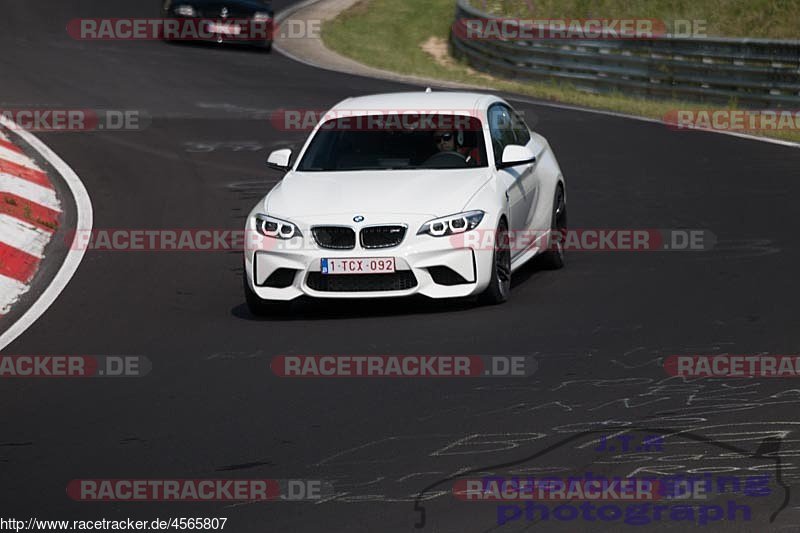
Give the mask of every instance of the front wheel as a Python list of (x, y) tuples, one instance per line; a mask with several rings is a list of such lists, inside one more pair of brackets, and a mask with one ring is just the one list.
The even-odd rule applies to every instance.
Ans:
[(487, 305), (495, 305), (506, 302), (510, 296), (511, 276), (511, 253), (510, 249), (508, 227), (505, 221), (501, 221), (497, 229), (492, 264), (491, 279), (488, 287), (479, 297), (480, 302)]

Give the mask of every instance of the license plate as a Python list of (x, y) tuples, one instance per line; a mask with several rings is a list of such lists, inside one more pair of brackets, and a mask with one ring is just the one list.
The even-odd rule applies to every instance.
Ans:
[(321, 259), (321, 268), (322, 274), (362, 274), (391, 273), (395, 273), (395, 258), (337, 258), (333, 259)]
[(209, 23), (208, 27), (208, 31), (212, 33), (231, 35), (239, 35), (241, 32), (241, 27), (236, 24), (225, 24)]

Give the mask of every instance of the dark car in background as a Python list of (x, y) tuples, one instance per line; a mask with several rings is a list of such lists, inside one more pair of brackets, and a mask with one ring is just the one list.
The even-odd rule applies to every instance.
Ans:
[(163, 18), (167, 19), (162, 30), (162, 36), (165, 41), (198, 41), (241, 44), (256, 47), (269, 52), (272, 45), (274, 30), (274, 12), (270, 2), (262, 0), (165, 0), (161, 12)]

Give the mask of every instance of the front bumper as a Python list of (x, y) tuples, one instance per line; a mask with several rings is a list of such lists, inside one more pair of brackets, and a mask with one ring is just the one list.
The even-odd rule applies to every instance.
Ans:
[[(408, 296), (418, 294), (434, 298), (450, 298), (470, 296), (483, 292), (487, 286), (491, 275), (493, 251), (463, 245), (463, 240), (415, 234), (421, 223), (416, 226), (409, 224), (409, 231), (400, 245), (391, 248), (365, 249), (357, 242), (354, 249), (338, 250), (319, 247), (312, 237), (309, 227), (300, 227), (304, 237), (286, 241), (261, 238), (261, 246), (249, 246), (245, 253), (245, 273), (249, 285), (256, 295), (265, 300), (291, 300), (304, 295), (319, 298), (379, 298)], [(321, 274), (321, 262), (322, 258), (377, 258), (395, 257), (396, 274)]]

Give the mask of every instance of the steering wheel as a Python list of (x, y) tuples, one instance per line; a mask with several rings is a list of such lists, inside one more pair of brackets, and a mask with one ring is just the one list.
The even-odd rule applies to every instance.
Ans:
[(423, 164), (423, 166), (435, 168), (445, 168), (456, 167), (462, 165), (465, 167), (468, 165), (466, 156), (458, 152), (446, 151), (448, 152), (438, 152), (427, 159)]

